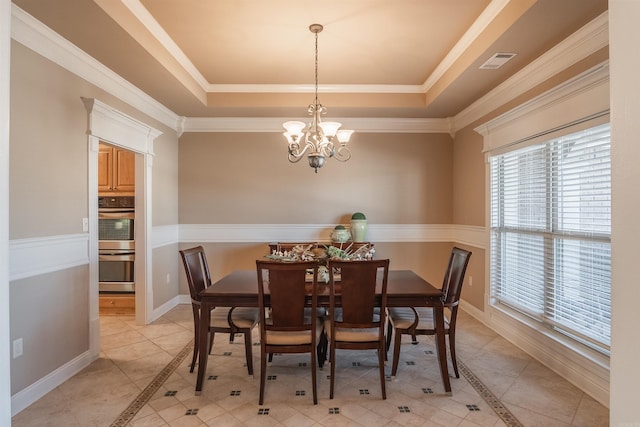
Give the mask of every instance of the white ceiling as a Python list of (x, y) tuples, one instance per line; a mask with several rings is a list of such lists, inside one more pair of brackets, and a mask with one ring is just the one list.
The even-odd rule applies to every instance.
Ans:
[[(607, 10), (607, 0), (326, 0), (315, 2), (299, 0), (12, 0), (15, 4), (139, 88), (179, 116), (192, 117), (273, 117), (304, 116), (307, 105), (313, 101), (314, 75), (314, 36), (307, 27), (315, 22), (325, 28), (318, 36), (320, 101), (327, 107), (329, 116), (391, 118), (444, 118), (454, 116), (548, 50)], [(496, 52), (511, 52), (518, 54), (498, 70), (482, 70), (478, 67)]]

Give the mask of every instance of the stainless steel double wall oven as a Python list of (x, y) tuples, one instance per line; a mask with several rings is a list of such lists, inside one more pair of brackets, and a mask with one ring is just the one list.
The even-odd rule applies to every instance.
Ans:
[(135, 293), (135, 276), (134, 272), (135, 260), (135, 196), (99, 196), (98, 201), (99, 253), (99, 292), (104, 293)]

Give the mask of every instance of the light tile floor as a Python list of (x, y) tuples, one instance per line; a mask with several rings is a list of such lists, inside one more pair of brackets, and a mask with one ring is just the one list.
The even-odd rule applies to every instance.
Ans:
[[(230, 345), (227, 335), (221, 334), (216, 339), (208, 368), (208, 378), (201, 396), (194, 396), (195, 374), (189, 373), (190, 353), (127, 425), (132, 427), (161, 426), (348, 426), (505, 426), (492, 408), (462, 375), (460, 379), (451, 378), (453, 396), (443, 394), (433, 342), (429, 337), (419, 337), (420, 345), (412, 345), (408, 336), (402, 345), (400, 364), (397, 379), (387, 381), (387, 400), (381, 400), (376, 356), (373, 351), (339, 351), (337, 355), (335, 399), (329, 400), (329, 366), (318, 372), (318, 405), (312, 405), (308, 355), (277, 355), (266, 373), (277, 378), (267, 382), (264, 405), (258, 406), (259, 372), (259, 347), (254, 347), (255, 377), (247, 376), (241, 335)], [(180, 305), (149, 326), (136, 326), (132, 317), (101, 317), (101, 357), (81, 372), (12, 418), (12, 426), (59, 426), (72, 427), (109, 426), (166, 366), (193, 339), (191, 309), (189, 305)], [(607, 409), (465, 313), (459, 312), (457, 343), (460, 359), (524, 426), (607, 426), (609, 414)], [(256, 329), (254, 342), (258, 341)]]

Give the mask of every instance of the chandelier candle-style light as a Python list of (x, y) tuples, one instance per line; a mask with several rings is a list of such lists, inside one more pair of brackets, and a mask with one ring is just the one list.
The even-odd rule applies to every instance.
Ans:
[[(322, 122), (321, 115), (326, 114), (326, 108), (319, 103), (318, 96), (318, 33), (323, 30), (323, 26), (319, 24), (311, 24), (308, 29), (315, 34), (315, 98), (314, 103), (308, 106), (308, 112), (312, 118), (307, 129), (305, 123), (300, 121), (288, 121), (282, 124), (287, 131), (283, 133), (288, 142), (288, 158), (290, 162), (296, 163), (308, 152), (309, 165), (317, 172), (324, 164), (326, 159), (333, 157), (338, 160), (344, 162), (350, 159), (351, 153), (347, 146), (353, 130), (339, 130), (342, 124), (338, 122)], [(337, 139), (338, 144), (333, 142)]]

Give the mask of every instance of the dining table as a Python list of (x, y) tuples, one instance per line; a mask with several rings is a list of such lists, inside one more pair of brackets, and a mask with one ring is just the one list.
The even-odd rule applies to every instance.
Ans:
[[(211, 310), (216, 307), (258, 307), (258, 301), (257, 274), (256, 270), (235, 270), (215, 282), (200, 293), (201, 300), (199, 332), (199, 361), (195, 394), (200, 396), (206, 375), (210, 341), (208, 337)], [(436, 348), (443, 385), (446, 394), (451, 395), (451, 387), (449, 377), (446, 353), (444, 319), (443, 292), (411, 270), (392, 270), (388, 272), (387, 289), (387, 307), (433, 307), (436, 333)], [(329, 307), (329, 285), (318, 281), (318, 305)], [(380, 288), (377, 293), (381, 292)]]

